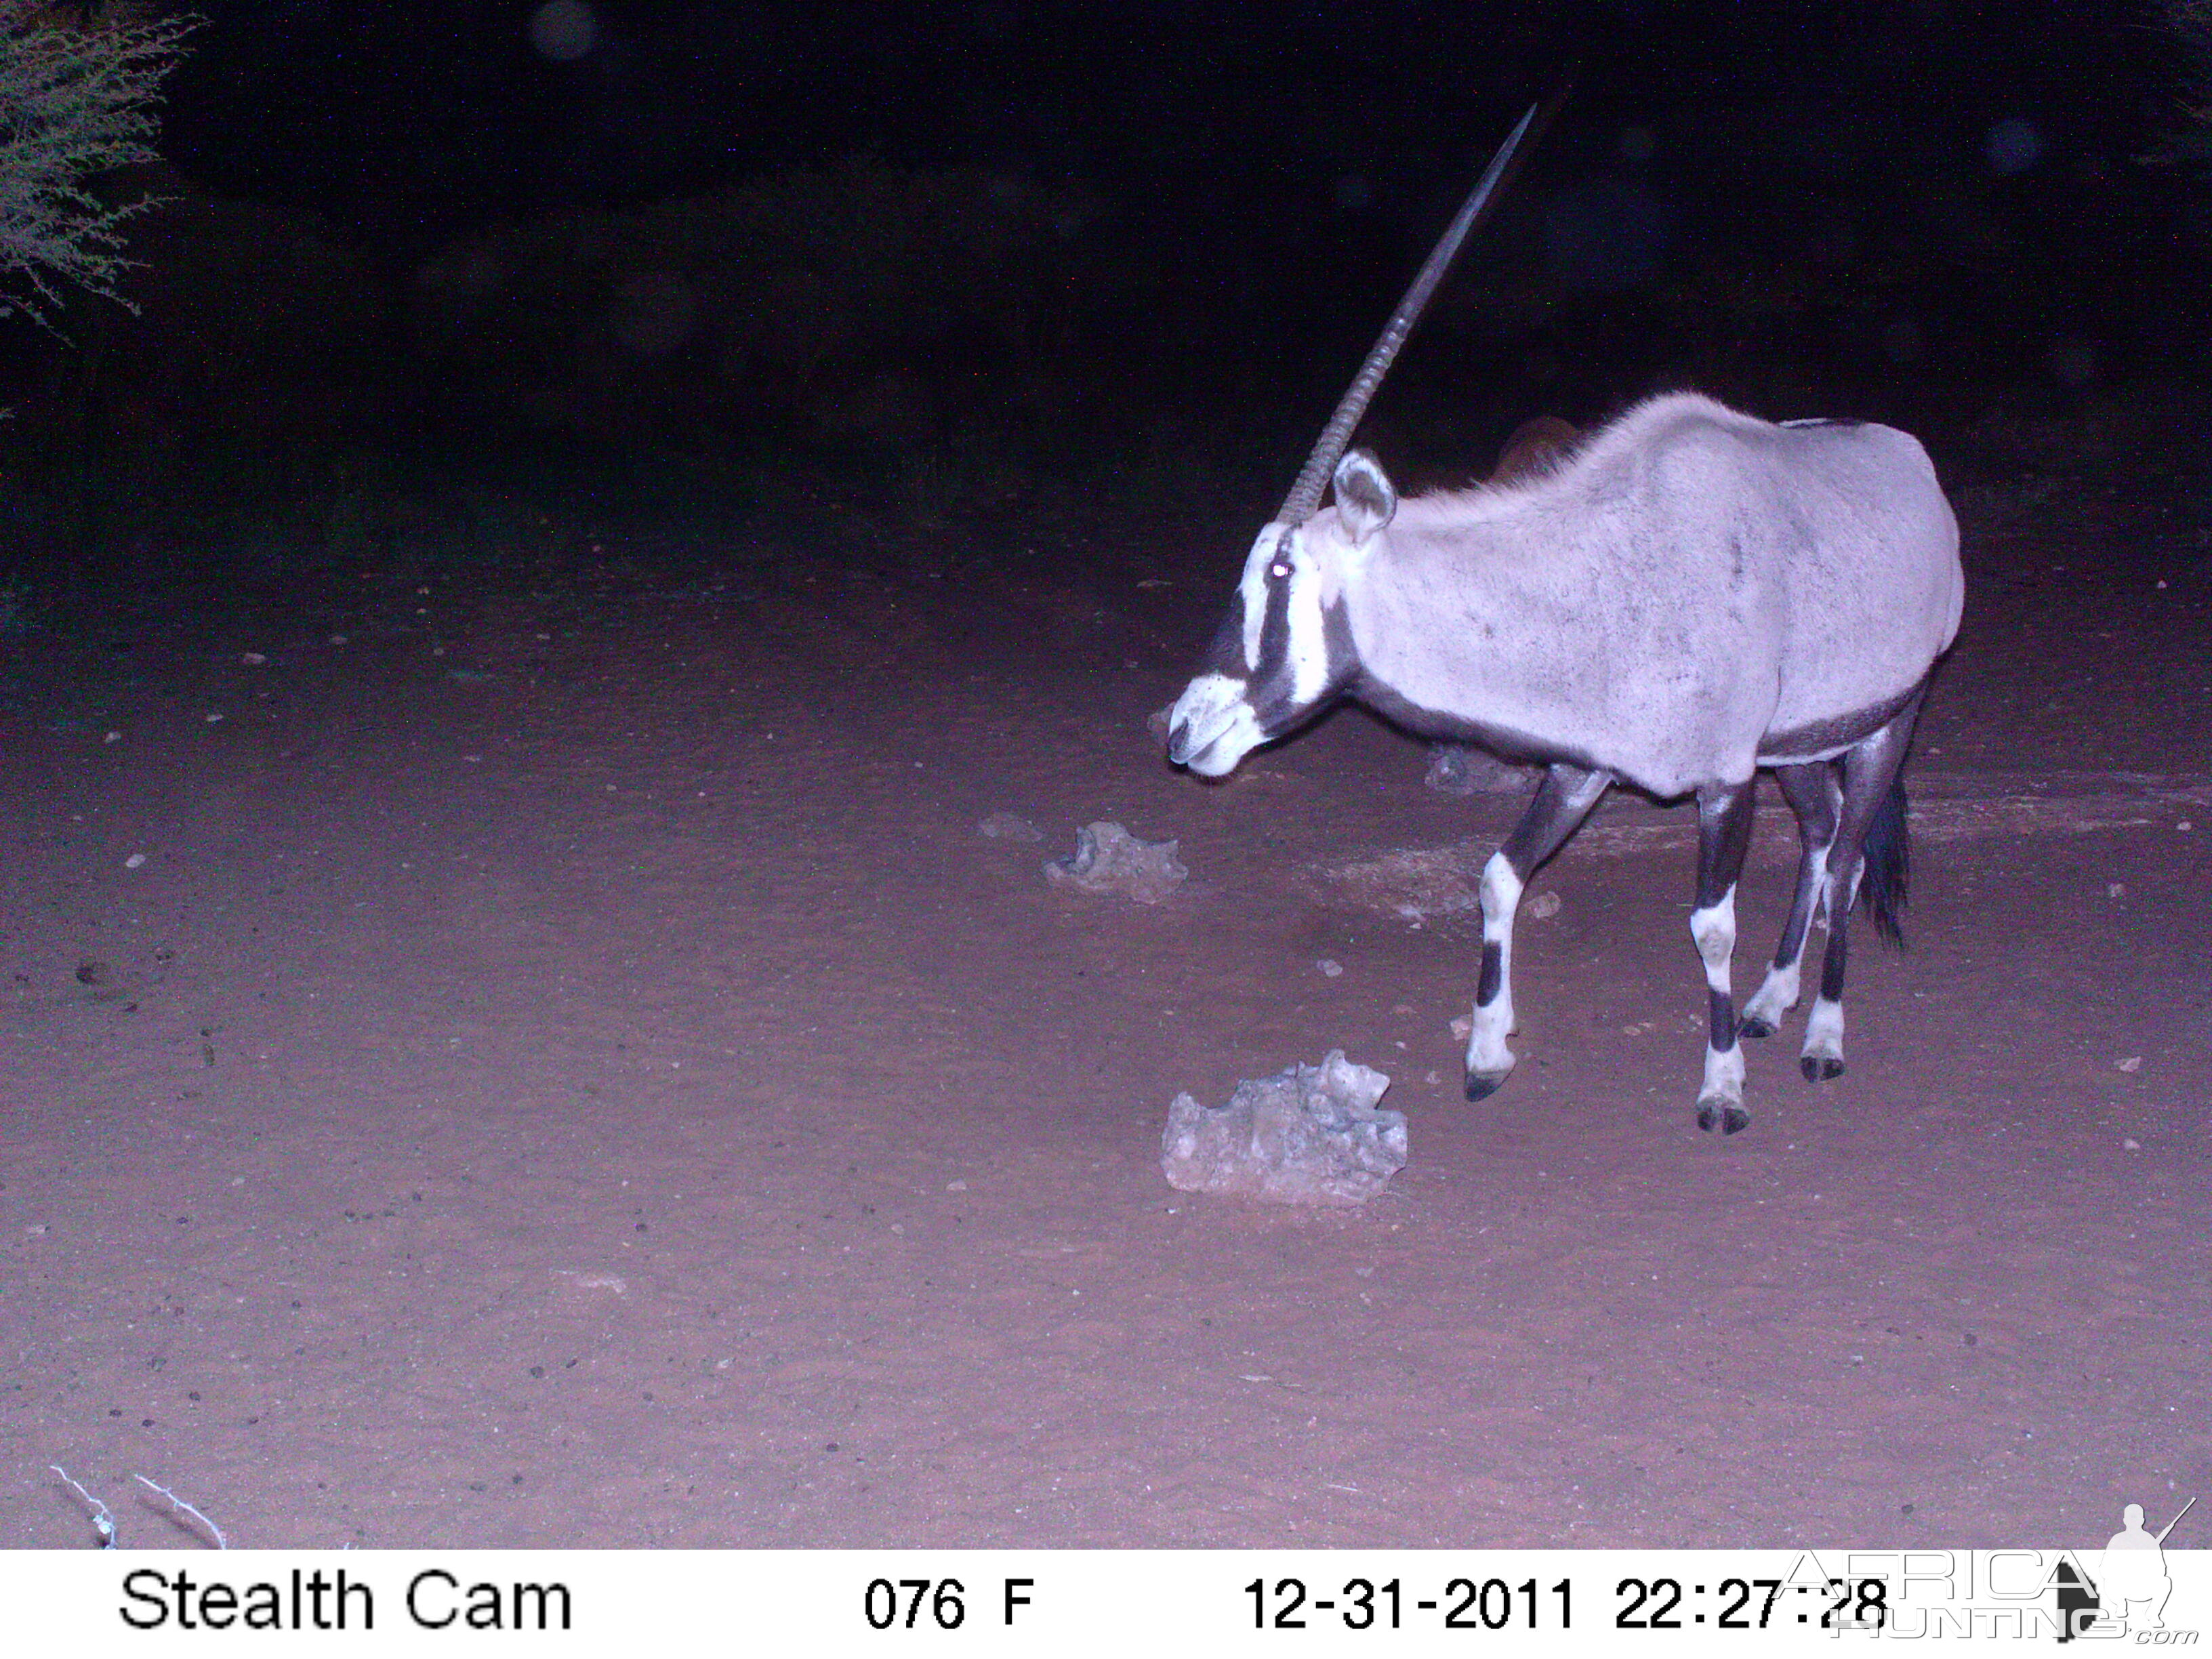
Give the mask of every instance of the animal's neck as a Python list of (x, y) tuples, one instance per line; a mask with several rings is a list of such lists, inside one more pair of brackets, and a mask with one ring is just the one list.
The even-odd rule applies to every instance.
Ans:
[(1449, 538), (1414, 534), (1396, 537), (1370, 561), (1347, 597), (1352, 632), (1363, 671), (1363, 695), (1383, 712), (1431, 735), (1483, 737), (1505, 734), (1563, 752), (1584, 752), (1589, 738), (1576, 712), (1576, 684), (1583, 644), (1568, 624), (1559, 585), (1570, 574), (1529, 550), (1525, 528), (1510, 520), (1455, 530)]

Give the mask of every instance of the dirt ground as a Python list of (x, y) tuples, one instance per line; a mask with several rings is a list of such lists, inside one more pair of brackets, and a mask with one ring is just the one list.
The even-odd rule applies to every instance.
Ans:
[[(1690, 939), (1691, 815), (1617, 798), (1535, 884), (1560, 903), (1520, 933), (1521, 1068), (1497, 1097), (1466, 1103), (1449, 1024), (1473, 994), (1479, 933), (1445, 848), (1503, 832), (1516, 804), (1429, 793), (1420, 746), (1348, 713), (1209, 787), (1164, 764), (1145, 719), (1177, 690), (1242, 553), (1237, 526), (1097, 524), (1048, 536), (893, 528), (822, 548), (748, 529), (718, 576), (541, 584), (507, 574), (362, 573), (97, 635), (9, 641), (0, 728), (0, 939), (8, 983), (0, 1103), (0, 1544), (75, 1547), (93, 1536), (56, 1463), (116, 1507), (126, 1547), (190, 1541), (133, 1474), (161, 1482), (248, 1546), (1984, 1546), (2101, 1541), (2130, 1500), (2160, 1517), (2212, 1484), (2212, 1022), (2203, 943), (2212, 933), (2212, 571), (2197, 525), (2121, 490), (2061, 526), (2020, 513), (1971, 524), (1969, 614), (1920, 738), (1910, 951), (1854, 952), (1845, 1077), (1804, 1083), (1793, 1027), (1750, 1052), (1752, 1128), (1725, 1141), (1693, 1127), (1705, 994)], [(1177, 1194), (1157, 1167), (1165, 1106), (1338, 1048), (1390, 1073), (1413, 1152), (1390, 1191), (1362, 1211), (1307, 1212)], [(1192, 881), (1157, 909), (1049, 887), (1039, 867), (1097, 819), (1180, 842)], [(1778, 927), (1790, 862), (1784, 812), (1765, 793), (1736, 982), (1747, 991)], [(1002, 811), (1039, 829), (1035, 845), (977, 833)]]

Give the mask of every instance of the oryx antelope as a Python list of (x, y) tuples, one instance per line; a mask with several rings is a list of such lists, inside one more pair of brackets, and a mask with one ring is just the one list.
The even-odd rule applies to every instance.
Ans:
[[(1465, 1062), (1468, 1098), (1486, 1097), (1513, 1068), (1512, 925), (1523, 886), (1618, 779), (1662, 798), (1696, 797), (1700, 848), (1691, 931), (1708, 987), (1709, 1033), (1697, 1121), (1733, 1134), (1747, 1125), (1739, 1038), (1769, 1036), (1799, 1000), (1800, 961), (1812, 923), (1825, 922), (1826, 947), (1802, 1054), (1808, 1079), (1841, 1073), (1847, 913), (1863, 896), (1877, 929), (1893, 933), (1906, 879), (1905, 799), (1899, 774), (1933, 665), (1955, 635), (1964, 594), (1955, 521), (1923, 448), (1886, 426), (1813, 422), (1772, 425), (1691, 393), (1656, 397), (1590, 436), (1554, 469), (1506, 483), (1401, 500), (1371, 454), (1344, 449), (1352, 427), (1510, 153), (1510, 139), (1402, 303), (1279, 514), (1257, 536), (1223, 625), (1170, 718), (1169, 758), (1206, 777), (1223, 776), (1255, 746), (1289, 733), (1340, 697), (1352, 696), (1417, 736), (1467, 741), (1547, 769), (1523, 817), (1482, 872), (1483, 950)], [(1730, 995), (1736, 885), (1750, 840), (1756, 772), (1771, 769), (1799, 821), (1803, 848), (1794, 900), (1772, 965), (1738, 1020)], [(1324, 483), (1334, 478), (1335, 507), (1316, 512)]]

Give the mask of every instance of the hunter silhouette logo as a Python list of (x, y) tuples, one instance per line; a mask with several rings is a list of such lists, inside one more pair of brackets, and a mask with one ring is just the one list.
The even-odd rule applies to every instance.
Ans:
[(2123, 1529), (2108, 1540), (2094, 1580), (2086, 1580), (2063, 1560), (2053, 1576), (2063, 1628), (2057, 1640), (2067, 1642), (2098, 1626), (2097, 1634), (2111, 1634), (2164, 1631), (2162, 1613), (2172, 1586), (2162, 1553), (2162, 1543), (2197, 1502), (2193, 1495), (2162, 1530), (2154, 1534), (2145, 1528), (2142, 1506), (2130, 1503), (2122, 1512)]

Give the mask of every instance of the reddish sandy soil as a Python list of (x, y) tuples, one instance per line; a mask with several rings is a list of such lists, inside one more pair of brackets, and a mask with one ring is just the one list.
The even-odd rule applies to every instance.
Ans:
[[(2212, 1271), (2208, 1273), (2212, 575), (2191, 529), (2120, 495), (2060, 528), (2018, 514), (1975, 531), (1967, 628), (1923, 730), (1911, 951), (1856, 952), (1845, 1077), (1805, 1084), (1790, 1030), (1751, 1053), (1751, 1130), (1725, 1141), (1692, 1127), (1704, 994), (1688, 939), (1689, 815), (1618, 802), (1538, 879), (1561, 905), (1522, 931), (1520, 1071), (1491, 1101), (1463, 1102), (1448, 1024), (1472, 994), (1477, 928), (1419, 859), (1347, 881), (1331, 870), (1502, 831), (1514, 804), (1429, 794), (1420, 747), (1348, 714), (1208, 787), (1167, 769), (1144, 721), (1178, 686), (1240, 550), (1232, 525), (1007, 542), (926, 529), (808, 552), (734, 536), (728, 581), (345, 580), (100, 635), (10, 643), (0, 731), (0, 938), (8, 987), (0, 1090), (0, 1544), (89, 1545), (58, 1463), (117, 1508), (126, 1547), (187, 1542), (133, 1474), (173, 1486), (247, 1546), (1985, 1545), (2101, 1540), (2129, 1500), (2161, 1514), (2212, 1483)], [(1157, 1168), (1165, 1106), (1338, 1048), (1392, 1074), (1413, 1155), (1389, 1192), (1362, 1211), (1305, 1212), (1176, 1194)], [(1157, 909), (1048, 887), (1039, 866), (1098, 818), (1181, 843), (1193, 880)], [(1790, 854), (1773, 795), (1747, 889), (1744, 988), (1778, 926)], [(994, 811), (1036, 824), (1038, 846), (980, 836)]]

